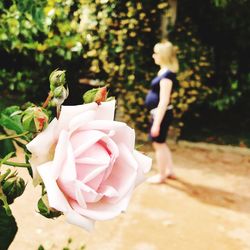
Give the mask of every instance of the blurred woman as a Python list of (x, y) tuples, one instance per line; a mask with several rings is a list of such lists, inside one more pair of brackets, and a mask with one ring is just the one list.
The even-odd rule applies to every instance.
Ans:
[(153, 147), (155, 151), (156, 162), (159, 172), (158, 174), (151, 177), (147, 180), (151, 183), (163, 183), (168, 178), (175, 179), (175, 175), (173, 169), (173, 165), (172, 156), (169, 148), (166, 143), (167, 136), (169, 127), (173, 118), (173, 107), (170, 102), (171, 93), (174, 86), (178, 84), (176, 77), (176, 73), (178, 72), (179, 66), (176, 54), (176, 50), (172, 43), (168, 41), (157, 43), (154, 47), (153, 59), (154, 59), (156, 65), (159, 65), (160, 68), (156, 77), (152, 80), (151, 85), (151, 89), (147, 95), (145, 102), (146, 106), (150, 111), (151, 117), (150, 132), (149, 136), (153, 143)]

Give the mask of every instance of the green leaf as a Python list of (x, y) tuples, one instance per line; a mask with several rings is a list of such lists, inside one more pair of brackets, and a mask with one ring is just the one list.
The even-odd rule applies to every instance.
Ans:
[(7, 250), (10, 245), (14, 239), (18, 229), (17, 226), (15, 219), (11, 214), (11, 216), (7, 215), (5, 210), (1, 205), (0, 208), (0, 250)]
[(16, 133), (20, 133), (24, 132), (23, 125), (22, 127), (21, 120), (21, 116), (20, 114), (16, 115), (13, 115), (14, 111), (16, 114), (18, 110), (19, 112), (19, 107), (17, 106), (12, 106), (7, 108), (1, 112), (0, 121), (0, 125), (1, 125), (6, 128), (15, 131)]
[(9, 153), (17, 151), (16, 150), (14, 146), (13, 141), (10, 139), (6, 140), (0, 140), (0, 157), (2, 158), (9, 154)]

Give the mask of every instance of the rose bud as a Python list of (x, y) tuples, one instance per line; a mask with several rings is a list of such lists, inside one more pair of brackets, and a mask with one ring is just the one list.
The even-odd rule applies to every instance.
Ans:
[(103, 87), (99, 88), (95, 88), (88, 91), (83, 95), (83, 99), (84, 103), (88, 103), (95, 102), (99, 105), (102, 102), (106, 101), (107, 97), (107, 89), (106, 87)]
[(47, 127), (49, 118), (44, 109), (43, 109), (39, 107), (29, 107), (23, 112), (22, 123), (25, 130), (33, 132), (40, 132)]
[(9, 204), (13, 203), (14, 199), (20, 196), (24, 192), (26, 185), (23, 179), (19, 177), (14, 174), (14, 175), (8, 178), (2, 182), (2, 187), (3, 191), (7, 198)]
[(56, 87), (64, 85), (66, 82), (65, 74), (65, 70), (59, 70), (57, 69), (55, 70), (50, 74), (49, 79), (50, 83), (50, 87), (51, 91), (55, 91), (54, 90)]
[(53, 106), (60, 106), (65, 100), (68, 96), (69, 94), (68, 87), (67, 90), (64, 86), (61, 86), (57, 87), (52, 91), (54, 98), (51, 100), (50, 105)]
[(49, 206), (48, 198), (47, 195), (42, 196), (39, 200), (37, 205), (38, 207), (39, 213), (43, 216), (47, 218), (54, 218), (58, 217), (63, 214), (61, 212), (54, 209)]
[(94, 100), (98, 105), (102, 102), (106, 101), (107, 97), (107, 89), (104, 85), (104, 87), (99, 88), (95, 96), (95, 99)]

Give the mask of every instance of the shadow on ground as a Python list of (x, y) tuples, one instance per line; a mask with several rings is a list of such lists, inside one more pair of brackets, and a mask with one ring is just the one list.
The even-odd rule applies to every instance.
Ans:
[(250, 210), (250, 198), (245, 196), (244, 196), (234, 193), (226, 191), (216, 188), (194, 184), (185, 180), (181, 178), (179, 178), (174, 181), (168, 181), (167, 185), (179, 190), (180, 191), (184, 192), (190, 196), (204, 203), (225, 208), (233, 210), (239, 212), (243, 212), (249, 214)]

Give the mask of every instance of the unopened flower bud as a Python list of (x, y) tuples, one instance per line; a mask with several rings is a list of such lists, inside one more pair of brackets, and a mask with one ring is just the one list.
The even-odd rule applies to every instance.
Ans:
[(51, 91), (55, 91), (54, 90), (56, 87), (64, 85), (66, 82), (65, 74), (65, 70), (59, 70), (57, 69), (55, 70), (50, 74), (49, 79), (50, 83), (50, 87)]
[(42, 196), (39, 200), (37, 206), (38, 204), (38, 209), (40, 214), (47, 218), (53, 218), (58, 217), (63, 214), (61, 212), (54, 209), (49, 206), (48, 198), (47, 195)]
[(24, 192), (26, 185), (23, 179), (15, 175), (11, 177), (10, 177), (5, 180), (3, 180), (2, 185), (2, 189), (7, 198), (8, 202), (8, 204), (11, 204), (14, 200), (16, 198), (20, 196)]
[(53, 98), (50, 103), (51, 106), (57, 106), (62, 104), (68, 96), (69, 94), (68, 88), (66, 88), (63, 86), (58, 86), (60, 87), (56, 87), (52, 92), (54, 97)]
[(94, 101), (98, 104), (100, 104), (102, 102), (106, 101), (107, 97), (107, 89), (104, 85), (104, 87), (99, 88), (95, 96), (95, 97)]
[(66, 99), (68, 95), (68, 92), (64, 86), (58, 86), (60, 87), (56, 87), (53, 92), (53, 94), (55, 98)]
[(49, 118), (48, 117), (45, 110), (40, 107), (29, 107), (23, 112), (22, 123), (25, 130), (33, 132), (40, 132), (47, 127)]
[(107, 88), (105, 87), (101, 87), (99, 88), (95, 88), (88, 91), (83, 95), (83, 99), (84, 103), (88, 103), (95, 102), (98, 104), (100, 104), (102, 102), (106, 101), (107, 97)]

